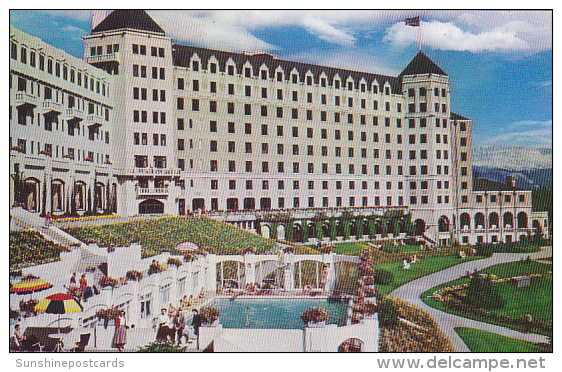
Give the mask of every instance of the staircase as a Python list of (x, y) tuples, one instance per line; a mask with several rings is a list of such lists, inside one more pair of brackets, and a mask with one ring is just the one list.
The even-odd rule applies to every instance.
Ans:
[(432, 239), (427, 236), (428, 235), (422, 234), (421, 236), (423, 240), (424, 240), (432, 245), (433, 245), (437, 246), (438, 244)]
[(11, 218), (11, 225), (13, 224), (15, 228), (33, 230), (37, 231), (47, 239), (63, 246), (70, 248), (76, 245), (82, 245), (83, 243), (77, 239), (58, 228), (54, 226), (45, 226), (44, 219), (20, 207), (12, 208), (10, 212)]

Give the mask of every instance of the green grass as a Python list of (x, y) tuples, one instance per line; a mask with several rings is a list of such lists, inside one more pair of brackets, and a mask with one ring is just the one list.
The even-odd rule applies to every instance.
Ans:
[(118, 247), (123, 246), (128, 246), (134, 241), (139, 241), (147, 255), (169, 250), (186, 241), (191, 242), (211, 253), (224, 254), (242, 254), (246, 248), (250, 248), (256, 253), (263, 253), (273, 247), (273, 241), (240, 229), (228, 224), (207, 218), (197, 218), (191, 219), (176, 217), (165, 217), (157, 219), (136, 220), (131, 222), (65, 229), (68, 233), (85, 242), (94, 242), (103, 247), (112, 246)]
[(368, 245), (362, 242), (347, 242), (343, 243), (335, 244), (334, 243), (332, 251), (337, 254), (352, 255), (359, 255), (364, 249), (368, 249), (369, 247)]
[(467, 261), (468, 260), (480, 259), (482, 257), (469, 257), (463, 260), (456, 256), (433, 256), (424, 258), (419, 262), (410, 265), (408, 270), (403, 269), (403, 261), (398, 262), (396, 261), (382, 263), (376, 266), (376, 268), (390, 270), (394, 275), (394, 283), (390, 285), (383, 285), (377, 284), (376, 287), (381, 295), (388, 295), (395, 289), (406, 283), (419, 278)]
[(523, 341), (500, 335), (491, 332), (470, 328), (458, 327), (454, 329), (467, 345), (471, 351), (480, 353), (485, 352), (493, 352), (497, 353), (512, 352), (541, 352), (540, 347), (534, 343)]
[[(368, 242), (345, 242), (343, 243), (334, 243), (332, 251), (338, 254), (353, 255), (360, 255), (364, 249), (371, 249), (373, 248), (366, 244)], [(397, 252), (412, 253), (420, 251), (420, 245), (410, 245), (406, 244), (405, 246), (393, 246), (386, 242), (382, 242), (378, 243), (376, 242), (373, 244), (379, 244), (390, 247), (397, 250)]]
[[(532, 315), (534, 320), (548, 323), (552, 322), (553, 317), (552, 310), (553, 299), (552, 295), (553, 291), (552, 282), (552, 265), (533, 262), (527, 263), (518, 261), (510, 263), (502, 264), (489, 267), (481, 272), (495, 275), (499, 278), (503, 278), (522, 275), (527, 275), (533, 273), (539, 273), (544, 274), (542, 278), (535, 279), (529, 287), (521, 288), (516, 288), (508, 283), (500, 283), (496, 285), (500, 291), (502, 297), (506, 300), (505, 308), (489, 310), (495, 313), (507, 315), (512, 318), (522, 318), (528, 313)], [(452, 281), (433, 288), (423, 293), (420, 297), (426, 304), (442, 311), (469, 318), (481, 321), (500, 325), (521, 331), (523, 328), (509, 324), (503, 324), (500, 322), (492, 322), (488, 319), (475, 316), (474, 315), (451, 310), (439, 302), (430, 297), (438, 289), (458, 284), (468, 283), (470, 279), (464, 278)]]

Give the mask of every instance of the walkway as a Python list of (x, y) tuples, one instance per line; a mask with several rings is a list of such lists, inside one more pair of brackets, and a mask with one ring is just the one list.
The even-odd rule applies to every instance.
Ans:
[(453, 348), (458, 352), (471, 352), (467, 346), (454, 330), (455, 327), (468, 327), (487, 331), (520, 340), (534, 342), (546, 342), (547, 338), (543, 335), (519, 332), (508, 328), (461, 317), (438, 310), (425, 304), (420, 297), (426, 291), (434, 287), (459, 278), (468, 271), (473, 272), (475, 269), (479, 271), (494, 265), (511, 262), (518, 261), (529, 256), (533, 259), (552, 257), (552, 247), (542, 247), (541, 251), (529, 254), (496, 253), (490, 258), (466, 262), (432, 274), (423, 277), (405, 284), (393, 291), (389, 296), (397, 298), (417, 307), (431, 316), (449, 339)]

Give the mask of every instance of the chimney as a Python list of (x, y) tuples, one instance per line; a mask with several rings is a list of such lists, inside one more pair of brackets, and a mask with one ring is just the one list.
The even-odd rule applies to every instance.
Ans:
[(110, 10), (92, 10), (91, 13), (91, 28), (92, 30), (104, 20), (112, 11)]
[(511, 175), (507, 175), (506, 178), (506, 186), (514, 188), (515, 186), (515, 177)]

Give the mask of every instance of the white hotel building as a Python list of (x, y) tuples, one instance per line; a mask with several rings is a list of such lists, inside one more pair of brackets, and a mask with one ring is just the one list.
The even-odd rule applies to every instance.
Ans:
[(21, 178), (19, 197), (11, 187), (10, 203), (17, 201), (36, 213), (55, 214), (112, 211), (122, 216), (152, 213), (182, 215), (198, 209), (222, 211), (245, 210), (251, 221), (257, 210), (281, 210), (295, 213), (312, 208), (329, 210), (402, 209), (410, 212), (417, 233), (442, 244), (521, 240), (539, 226), (547, 233), (547, 212), (531, 212), (531, 192), (481, 179), (473, 180), (471, 153), (471, 120), (450, 112), (449, 76), (422, 52), (396, 77), (277, 59), (266, 53), (234, 53), (175, 44), (145, 11), (117, 9), (95, 26), (90, 35), (84, 37), (84, 57), (82, 61), (10, 26), (10, 160), (11, 186)]

